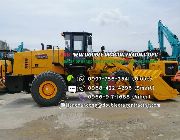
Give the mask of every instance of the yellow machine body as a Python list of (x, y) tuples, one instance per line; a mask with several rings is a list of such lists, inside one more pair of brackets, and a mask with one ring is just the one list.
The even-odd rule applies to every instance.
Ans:
[[(121, 70), (123, 70), (129, 73), (135, 77), (150, 77), (153, 79), (150, 81), (136, 81), (136, 86), (141, 86), (139, 87), (148, 86), (152, 86), (153, 88), (152, 90), (146, 89), (141, 90), (137, 90), (136, 93), (140, 95), (149, 95), (153, 98), (155, 98), (159, 100), (164, 100), (168, 99), (175, 98), (178, 94), (177, 90), (176, 90), (171, 87), (162, 79), (162, 75), (167, 77), (166, 71), (166, 67), (165, 69), (166, 64), (177, 64), (177, 62), (175, 61), (159, 61), (156, 63), (152, 63), (149, 65), (149, 69), (147, 69), (133, 70), (133, 60), (131, 59), (130, 58), (128, 62), (126, 58), (114, 57), (107, 57), (103, 56), (101, 57), (94, 57), (93, 59), (94, 63), (92, 67), (88, 70), (89, 75), (92, 76), (99, 76), (104, 72), (109, 74), (109, 75), (116, 71)], [(52, 71), (63, 75), (67, 72), (64, 68), (64, 50), (41, 50), (37, 51), (21, 52), (14, 54), (13, 76), (36, 75), (40, 74), (46, 71)], [(123, 64), (120, 63), (120, 61), (124, 61), (125, 62), (127, 61), (127, 63)], [(1, 65), (5, 64), (3, 63), (5, 62), (1, 61)], [(13, 70), (8, 68), (8, 72)], [(95, 84), (92, 80), (91, 84)], [(7, 61), (9, 65), (11, 64)]]
[(64, 50), (41, 50), (37, 51), (32, 51), (15, 53), (14, 56), (14, 57), (13, 76), (20, 75), (37, 75), (43, 72), (48, 71), (52, 71), (60, 74), (64, 74), (65, 73), (64, 68)]

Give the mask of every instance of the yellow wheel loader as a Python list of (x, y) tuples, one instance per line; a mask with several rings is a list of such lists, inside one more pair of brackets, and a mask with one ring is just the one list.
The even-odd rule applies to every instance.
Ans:
[(0, 93), (3, 93), (8, 92), (8, 91), (5, 85), (5, 79), (6, 75), (8, 75), (12, 74), (13, 70), (12, 72), (13, 57), (15, 52), (29, 51), (28, 49), (24, 49), (23, 46), (23, 42), (20, 43), (22, 44), (18, 46), (18, 48), (13, 49), (15, 50), (11, 50), (6, 42), (0, 41)]
[[(62, 35), (65, 40), (65, 49), (63, 50), (53, 46), (52, 45), (48, 45), (46, 50), (42, 43), (42, 50), (31, 51), (27, 52), (19, 52), (14, 54), (14, 58), (12, 67), (13, 73), (5, 73), (5, 85), (9, 92), (14, 92), (25, 91), (30, 92), (35, 102), (41, 106), (47, 106), (58, 105), (62, 98), (66, 95), (66, 90), (75, 92), (77, 91), (92, 90), (99, 90), (102, 97), (107, 97), (111, 100), (121, 102), (129, 102), (133, 96), (137, 93), (141, 95), (150, 95), (154, 98), (160, 100), (164, 100), (177, 97), (177, 91), (169, 86), (161, 77), (161, 70), (133, 70), (133, 60), (125, 61), (128, 58), (110, 56), (106, 56), (104, 51), (104, 47), (102, 47), (100, 52), (92, 53), (92, 34), (85, 32), (63, 32)], [(147, 88), (143, 88), (143, 86), (154, 86), (154, 91)], [(150, 80), (140, 80), (140, 77), (149, 77)], [(122, 61), (126, 63), (119, 63)]]

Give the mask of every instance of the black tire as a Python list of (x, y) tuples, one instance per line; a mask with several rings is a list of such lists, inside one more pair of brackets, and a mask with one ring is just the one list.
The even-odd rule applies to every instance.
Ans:
[(27, 83), (24, 87), (24, 91), (28, 94), (32, 93), (31, 92), (31, 88)]
[(176, 88), (179, 93), (180, 96), (180, 82), (172, 82), (172, 83), (173, 86), (172, 86), (175, 90)]
[(133, 76), (129, 73), (125, 71), (121, 70), (117, 71), (111, 74), (116, 77), (127, 77), (128, 79), (129, 86), (131, 86), (131, 90), (128, 90), (130, 91), (126, 94), (125, 98), (118, 98), (118, 95), (115, 91), (114, 95), (116, 96), (111, 97), (110, 95), (110, 100), (111, 102), (122, 103), (126, 103), (130, 101), (135, 94), (135, 86), (136, 86)]
[(8, 91), (5, 87), (4, 89), (0, 89), (0, 95), (2, 95), (9, 92)]
[(23, 88), (26, 93), (29, 94), (31, 93), (31, 86), (32, 82), (34, 79), (34, 75), (29, 75), (31, 76), (25, 76), (23, 80), (24, 80), (23, 83)]
[[(59, 74), (49, 71), (47, 72), (45, 72), (39, 75), (33, 80), (31, 88), (31, 94), (34, 100), (38, 105), (43, 106), (54, 106), (58, 105), (62, 98), (63, 96), (64, 98), (67, 89), (65, 81), (63, 77)], [(50, 81), (54, 83), (55, 84), (57, 88), (57, 92), (55, 96), (50, 99), (43, 98), (40, 94), (39, 89), (40, 85), (44, 82), (46, 81)]]

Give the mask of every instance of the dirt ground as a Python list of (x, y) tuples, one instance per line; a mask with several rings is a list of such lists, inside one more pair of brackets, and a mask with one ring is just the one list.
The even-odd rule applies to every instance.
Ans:
[[(8, 94), (0, 95), (0, 140), (133, 140), (180, 140), (180, 96), (174, 100), (170, 100), (161, 102), (145, 100), (134, 100), (129, 103), (134, 104), (160, 104), (160, 107), (153, 107), (149, 108), (135, 107), (128, 108), (122, 107), (102, 107), (103, 102), (99, 102), (102, 104), (96, 108), (80, 107), (73, 107), (67, 108), (67, 104), (62, 103), (61, 105), (53, 107), (38, 107), (29, 94), (18, 93), (16, 94)], [(79, 96), (75, 95), (68, 95), (67, 103), (72, 104), (88, 104), (98, 103), (87, 99), (87, 96), (83, 95), (85, 100), (80, 100)]]

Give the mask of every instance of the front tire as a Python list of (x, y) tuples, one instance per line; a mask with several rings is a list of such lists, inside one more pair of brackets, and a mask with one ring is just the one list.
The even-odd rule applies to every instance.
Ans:
[[(110, 76), (113, 76), (117, 78), (118, 79), (122, 79), (124, 78), (129, 80), (115, 80), (112, 82), (114, 87), (115, 87), (116, 90), (110, 91), (109, 90), (109, 94), (111, 102), (123, 103), (127, 103), (130, 102), (130, 101), (135, 94), (135, 87), (136, 85), (134, 79), (133, 81), (133, 76), (129, 73), (125, 71), (121, 70), (115, 72)], [(122, 88), (121, 86), (129, 88), (127, 90), (123, 89), (120, 88)], [(113, 96), (110, 95), (115, 95)]]
[(61, 75), (50, 71), (46, 72), (45, 72), (39, 75), (33, 80), (31, 90), (31, 94), (34, 100), (38, 105), (43, 106), (53, 106), (58, 105), (64, 95), (65, 95), (66, 91), (66, 85), (65, 81)]

